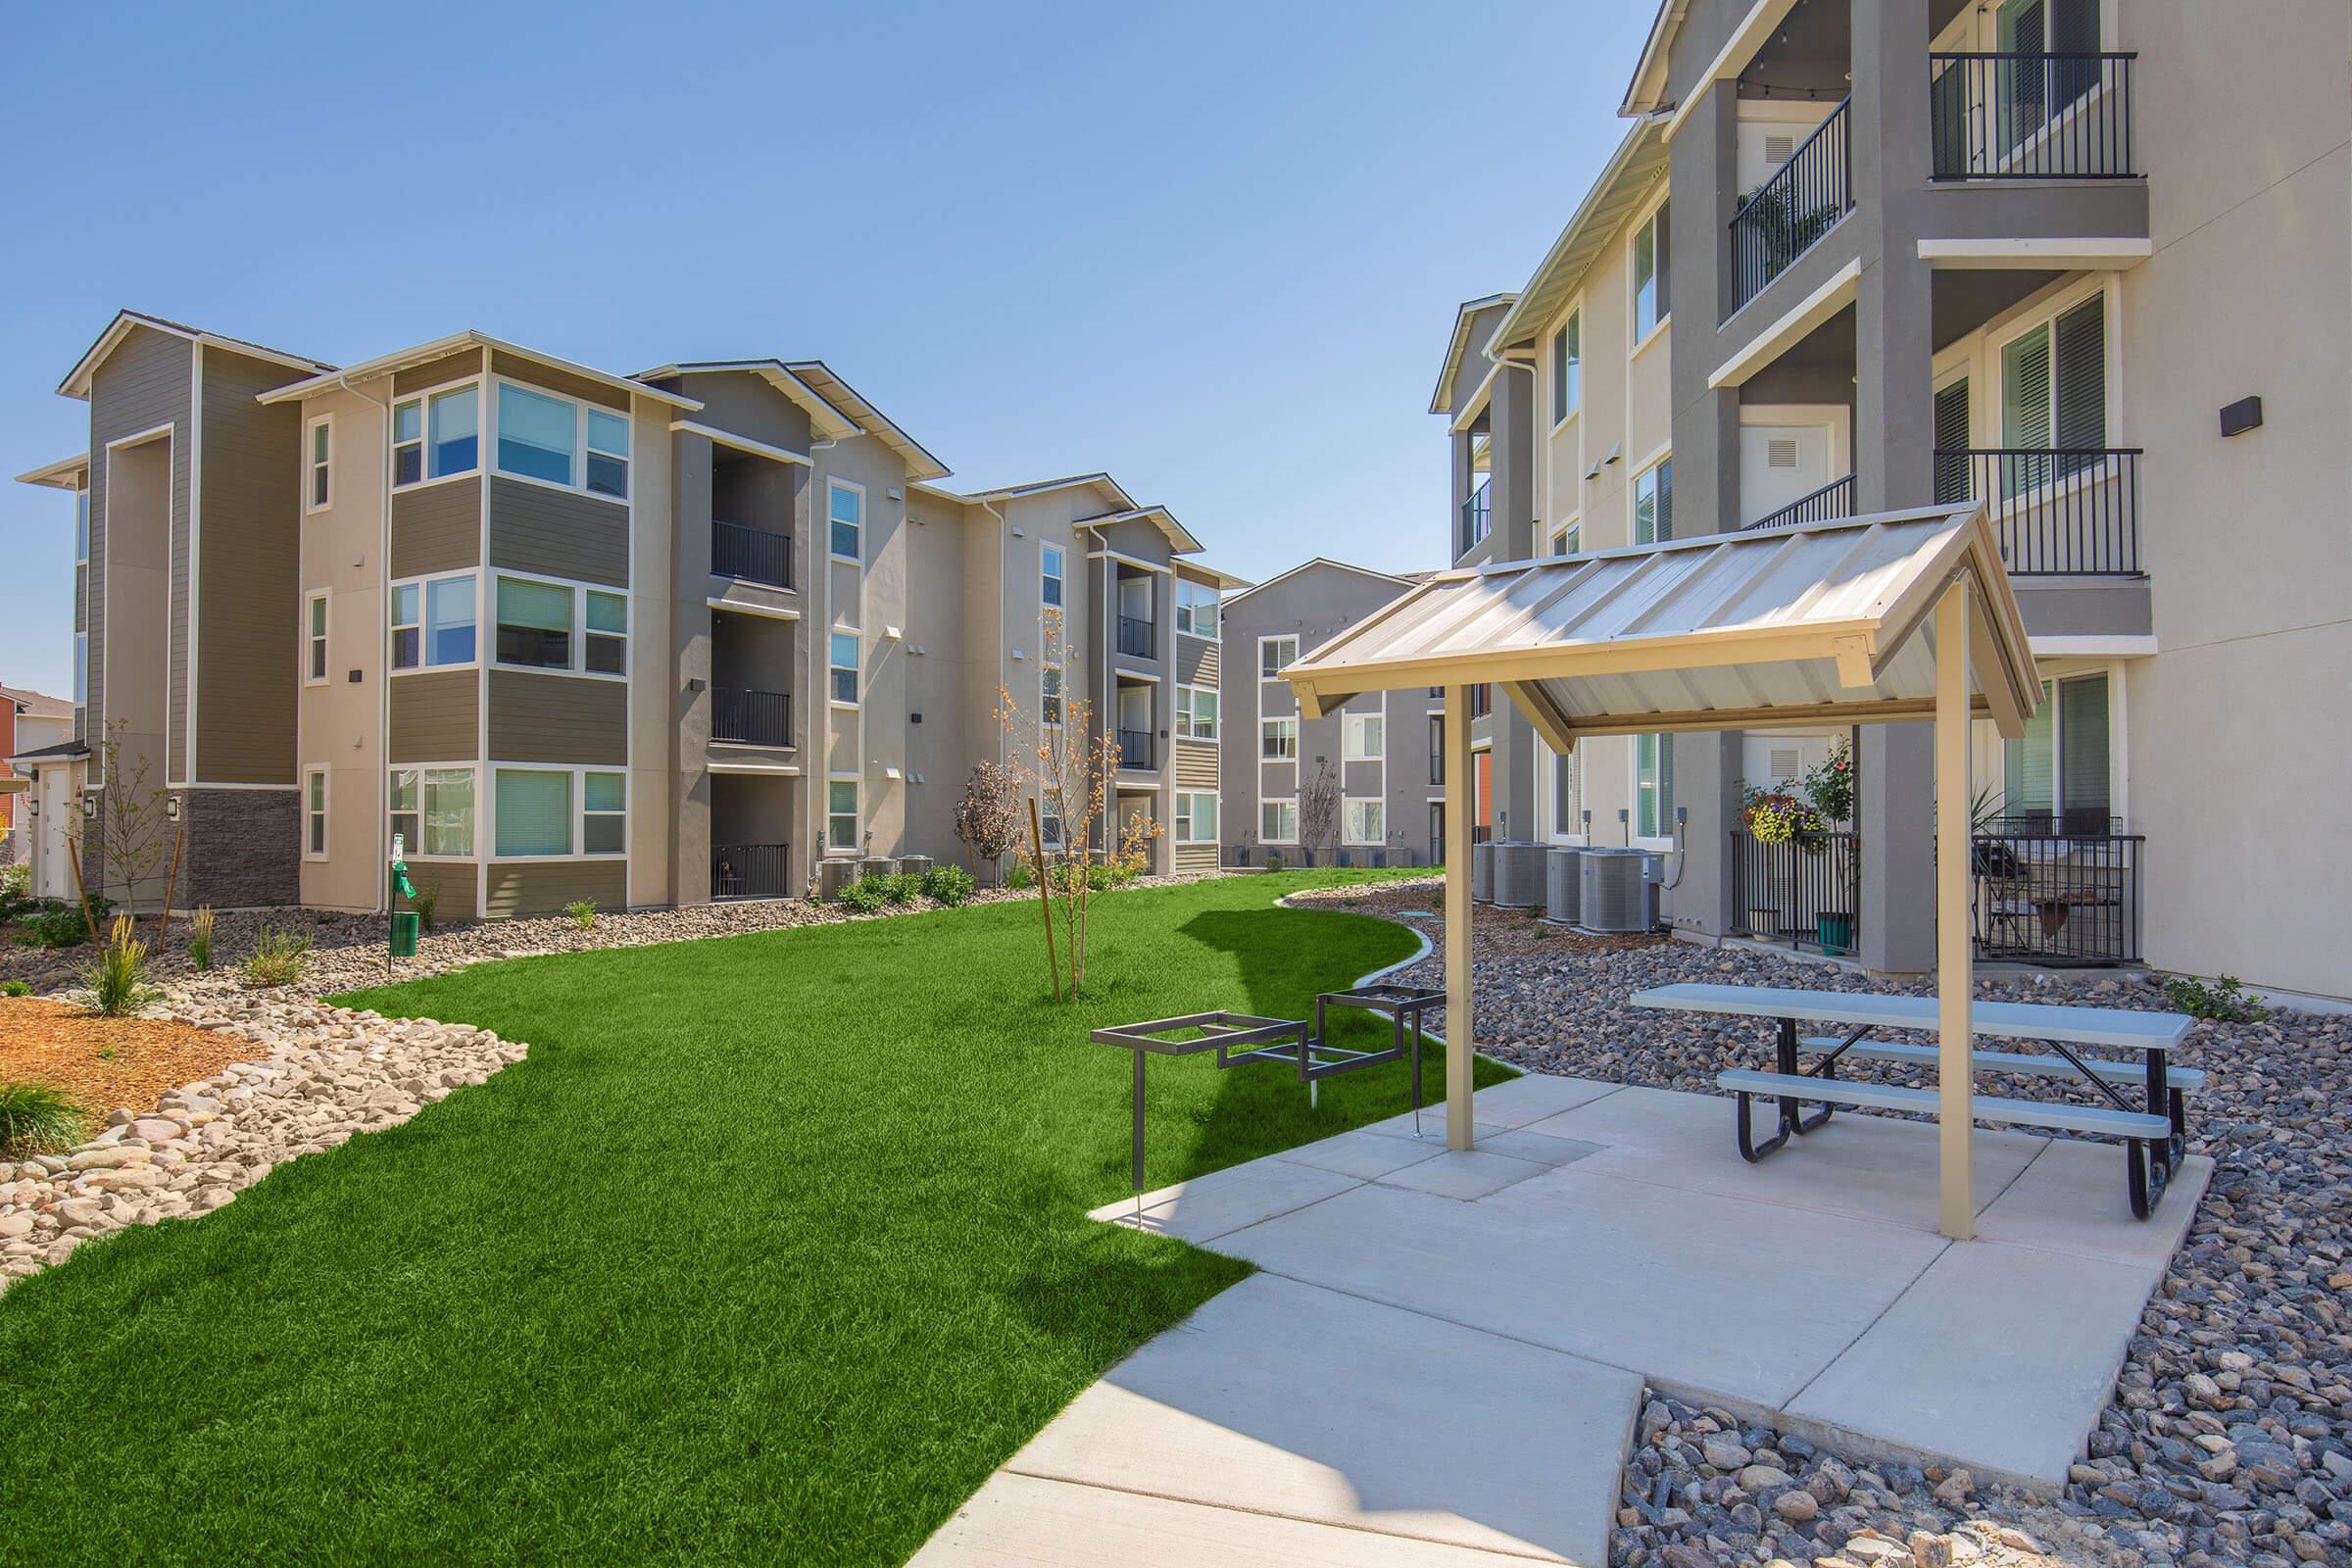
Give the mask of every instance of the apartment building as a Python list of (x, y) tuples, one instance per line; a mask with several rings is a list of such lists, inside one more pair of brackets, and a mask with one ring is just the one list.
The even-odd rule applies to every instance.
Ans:
[(45, 823), (42, 819), (40, 764), (45, 754), (72, 741), (73, 708), (68, 702), (28, 689), (0, 686), (0, 866), (33, 863)]
[[(823, 362), (767, 359), (673, 364), (621, 375), (468, 330), (341, 368), (128, 311), (118, 317), (60, 389), (90, 404), (90, 453), (23, 476), (75, 495), (77, 737), (89, 750), (74, 782), (92, 872), (108, 812), (107, 741), (160, 790), (187, 844), (176, 903), (381, 908), (394, 845), (445, 916), (507, 916), (587, 900), (613, 908), (803, 894), (825, 857), (956, 855), (953, 809), (972, 766), (1009, 755), (997, 697), (1043, 720), (1081, 696), (1150, 739), (1121, 760), (1119, 805), (1184, 828), (1217, 788), (1214, 748), (1165, 744), (1177, 724), (1174, 688), (1228, 578), (1189, 559), (1201, 547), (1165, 509), (1140, 504), (1103, 473), (966, 496), (944, 487), (946, 466)], [(1154, 846), (1161, 871), (1214, 858), (1177, 832)]]
[[(1302, 721), (1295, 692), (1277, 674), (1300, 656), (1412, 588), (1415, 580), (1318, 557), (1225, 600), (1226, 640), (1233, 652), (1221, 679), (1225, 863), (1262, 866), (1272, 855), (1298, 865), (1311, 849), (1315, 863), (1431, 865), (1443, 858), (1442, 699), (1434, 689), (1370, 694), (1320, 719)], [(1311, 844), (1317, 790), (1329, 806), (1329, 823), (1322, 840)]]
[[(2331, 997), (2352, 994), (2338, 942), (2352, 903), (2331, 868), (2352, 845), (2341, 803), (2352, 577), (2340, 517), (2352, 338), (2346, 19), (2340, 7), (2283, 2), (2247, 15), (2175, 0), (1667, 0), (1633, 70), (1622, 144), (1527, 283), (1461, 308), (1435, 407), (1452, 432), (1457, 564), (1807, 522), (1977, 496), (1999, 528), (2050, 699), (2023, 742), (1979, 735), (1975, 935), (1982, 956), (2042, 963), (2139, 962)], [(1498, 835), (1556, 836), (1561, 772), (1573, 776), (1601, 842), (1620, 810), (1632, 842), (1673, 851), (1668, 916), (1683, 933), (1830, 949), (1896, 973), (1931, 967), (1934, 947), (1929, 727), (1642, 737), (1565, 763), (1545, 757), (1515, 712), (1482, 726)], [(1800, 865), (1778, 864), (1740, 832), (1740, 787), (1788, 780), (1843, 741), (1856, 757), (1858, 818)]]

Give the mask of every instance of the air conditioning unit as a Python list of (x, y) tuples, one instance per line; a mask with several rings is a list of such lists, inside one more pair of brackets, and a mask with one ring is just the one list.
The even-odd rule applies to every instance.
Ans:
[(1493, 897), (1495, 844), (1492, 841), (1480, 841), (1473, 844), (1471, 852), (1472, 875), (1472, 896), (1476, 903), (1492, 903)]
[(1551, 848), (1547, 854), (1547, 883), (1546, 915), (1550, 921), (1570, 924), (1578, 923), (1582, 906), (1581, 858), (1586, 852), (1583, 846)]
[(1650, 931), (1656, 923), (1656, 888), (1646, 875), (1648, 857), (1637, 849), (1586, 849), (1580, 859), (1580, 927), (1597, 933), (1639, 933)]
[(1494, 901), (1497, 906), (1526, 909), (1543, 907), (1545, 903), (1545, 873), (1547, 847), (1540, 843), (1525, 841), (1503, 841), (1494, 845)]

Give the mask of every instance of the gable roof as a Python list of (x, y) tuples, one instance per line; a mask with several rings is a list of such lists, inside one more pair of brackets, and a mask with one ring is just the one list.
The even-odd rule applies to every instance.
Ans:
[(79, 481), (91, 466), (87, 452), (28, 471), (16, 476), (16, 482), (74, 490), (81, 488)]
[(1663, 108), (1669, 51), (1673, 40), (1690, 8), (1690, 0), (1661, 0), (1619, 111), (1621, 116), (1643, 114)]
[(860, 433), (857, 420), (817, 393), (781, 359), (768, 358), (711, 362), (673, 363), (637, 373), (636, 379), (648, 382), (694, 374), (740, 372), (757, 375), (808, 415), (817, 440), (846, 440)]
[(189, 341), (214, 346), (307, 372), (331, 371), (331, 365), (140, 312), (121, 309), (57, 388), (60, 394), (86, 401), (93, 372), (132, 330), (142, 326)]
[(70, 701), (53, 697), (28, 689), (0, 686), (0, 699), (15, 702), (24, 715), (43, 718), (70, 718), (74, 707)]
[(1317, 556), (1262, 581), (1234, 596), (1232, 602), (1277, 585), (1294, 576), (1317, 566), (1331, 567), (1387, 583), (1400, 589), (1411, 588), (1421, 579), (1417, 577), (1399, 576), (1329, 558)]
[(1583, 279), (1632, 214), (1666, 175), (1668, 156), (1661, 118), (1645, 115), (1631, 127), (1488, 342), (1502, 350), (1541, 328), (1574, 296)]
[(1163, 506), (1133, 506), (1115, 512), (1075, 519), (1072, 526), (1097, 530), (1126, 521), (1147, 520), (1153, 522), (1168, 541), (1172, 551), (1179, 554), (1197, 553), (1204, 547)]
[(1473, 346), (1469, 342), (1472, 318), (1481, 312), (1499, 305), (1506, 306), (1517, 302), (1517, 293), (1505, 291), (1463, 302), (1457, 309), (1456, 319), (1429, 411), (1433, 414), (1450, 414), (1452, 410), (1452, 386), (1458, 370)]
[(326, 372), (263, 393), (258, 400), (266, 406), (309, 397), (342, 380), (378, 376), (442, 358), (469, 347), (479, 347), (689, 410), (701, 409), (700, 402), (656, 388), (630, 377), (618, 375), (468, 328), (432, 341), (372, 358), (343, 368), (322, 368)]
[(931, 480), (946, 477), (952, 470), (847, 383), (819, 359), (786, 363), (790, 371), (856, 421), (864, 432), (875, 436), (902, 458), (911, 480)]
[(1134, 510), (1140, 504), (1106, 472), (1097, 471), (965, 493), (968, 500), (993, 501), (1045, 493), (1060, 489), (1091, 486), (1111, 498), (1115, 507), (1122, 510)]

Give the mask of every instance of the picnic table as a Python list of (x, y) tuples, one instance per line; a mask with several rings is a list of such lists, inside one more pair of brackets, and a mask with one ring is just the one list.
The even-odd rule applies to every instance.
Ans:
[[(1975, 1002), (1970, 1007), (1973, 1036), (2040, 1042), (2055, 1054), (1973, 1050), (1972, 1070), (1984, 1073), (2079, 1078), (2105, 1102), (2094, 1105), (1999, 1098), (1975, 1098), (1972, 1115), (1986, 1122), (2056, 1128), (2122, 1140), (2127, 1148), (2129, 1189), (2133, 1216), (2146, 1219), (2185, 1150), (2185, 1096), (2203, 1087), (2203, 1072), (2172, 1066), (2170, 1055), (2194, 1023), (2179, 1013), (2053, 1004)], [(1838, 1080), (1835, 1068), (1845, 1057), (1933, 1066), (1939, 1059), (1935, 1046), (1871, 1039), (1872, 1030), (1936, 1031), (1938, 1003), (1931, 997), (1708, 984), (1679, 984), (1640, 991), (1630, 1001), (1643, 1007), (1772, 1020), (1776, 1025), (1774, 1071), (1726, 1070), (1716, 1082), (1738, 1096), (1738, 1141), (1742, 1157), (1753, 1163), (1825, 1123), (1839, 1104), (1936, 1113), (1938, 1097), (1931, 1090)], [(1760, 1144), (1751, 1135), (1750, 1101), (1758, 1096), (1778, 1101), (1780, 1130)], [(1828, 1024), (1844, 1032), (1838, 1036), (1804, 1036), (1799, 1023)], [(2088, 1055), (2083, 1047), (2127, 1052), (2137, 1059), (2118, 1061)], [(2144, 1108), (2132, 1104), (2124, 1091), (2144, 1087)], [(1822, 1107), (1808, 1118), (1801, 1109), (1808, 1102)], [(1809, 1069), (1799, 1059), (1807, 1054), (1820, 1057)]]

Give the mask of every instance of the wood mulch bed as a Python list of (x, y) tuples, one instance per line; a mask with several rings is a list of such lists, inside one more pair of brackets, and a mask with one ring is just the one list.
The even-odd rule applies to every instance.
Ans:
[(96, 1120), (116, 1108), (150, 1110), (164, 1092), (210, 1075), (234, 1062), (253, 1058), (260, 1049), (249, 1041), (162, 1019), (103, 1017), (48, 999), (0, 998), (0, 1079), (34, 1079), (62, 1087)]

